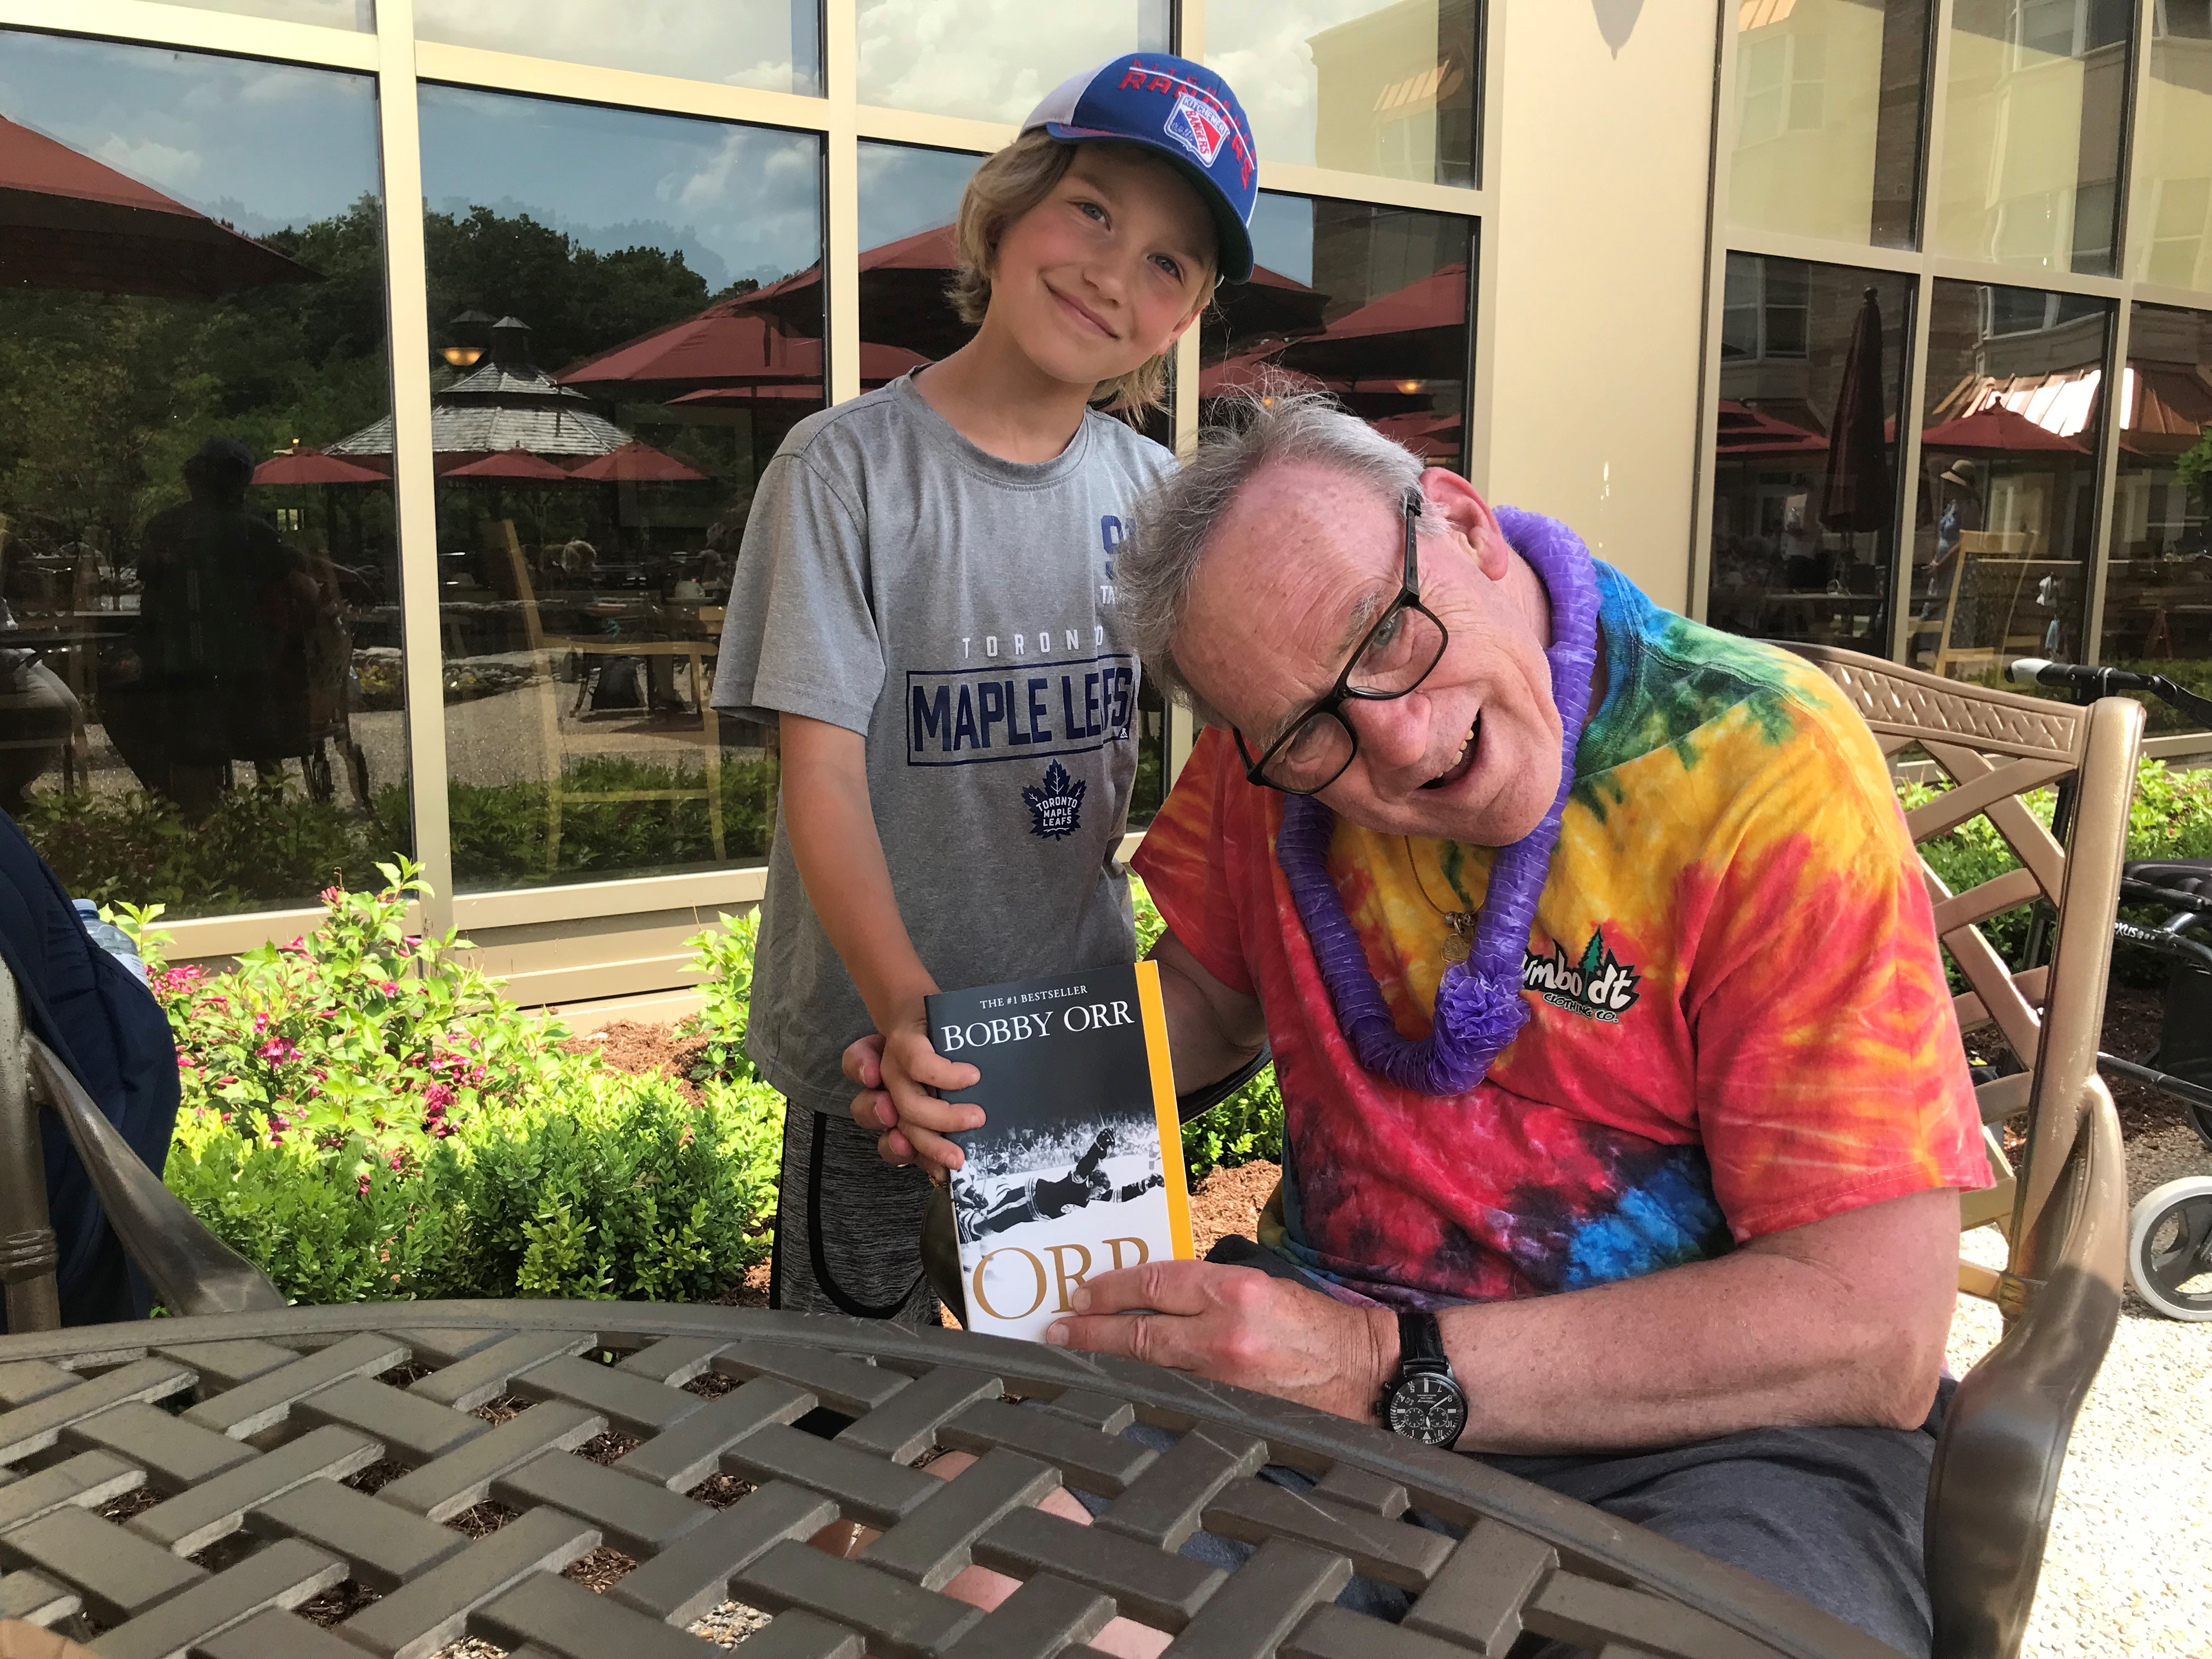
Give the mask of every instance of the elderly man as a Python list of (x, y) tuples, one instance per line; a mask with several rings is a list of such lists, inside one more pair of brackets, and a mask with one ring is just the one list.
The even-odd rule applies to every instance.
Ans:
[[(1158, 491), (1117, 563), (1121, 606), (1152, 672), (1208, 723), (1136, 861), (1170, 927), (1158, 945), (1178, 1088), (1195, 1088), (1272, 1041), (1286, 1114), (1283, 1180), (1258, 1231), (1200, 1263), (1163, 1262), (1096, 1278), (1047, 1340), (1172, 1365), (1448, 1443), (1766, 1577), (1910, 1653), (1930, 1641), (1919, 1537), (1944, 1340), (1954, 1297), (1959, 1190), (1987, 1182), (1973, 1100), (1917, 862), (1870, 736), (1820, 676), (1794, 659), (1665, 613), (1547, 520), (1495, 514), (1465, 479), (1432, 468), (1315, 398), (1253, 404)], [(854, 1109), (893, 1159), (957, 1164), (941, 1132), (981, 1121), (954, 1101), (859, 1097)]]

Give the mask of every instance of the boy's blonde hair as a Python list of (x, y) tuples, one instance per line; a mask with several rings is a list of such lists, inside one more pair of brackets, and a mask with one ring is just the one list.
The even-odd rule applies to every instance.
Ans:
[[(1046, 199), (1066, 172), (1078, 148), (1040, 129), (1028, 132), (982, 161), (963, 192), (957, 228), (958, 269), (946, 292), (962, 321), (972, 326), (981, 325), (992, 293), (991, 270), (1006, 228)], [(1127, 374), (1101, 384), (1095, 396), (1107, 397), (1114, 411), (1134, 416), (1165, 406), (1167, 355), (1161, 353)], [(1169, 165), (1142, 147), (1134, 144), (1116, 147), (1162, 166)], [(1210, 302), (1218, 274), (1209, 271), (1200, 307)]]

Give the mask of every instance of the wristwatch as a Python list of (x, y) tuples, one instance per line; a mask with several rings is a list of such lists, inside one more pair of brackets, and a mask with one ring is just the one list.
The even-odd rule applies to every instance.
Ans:
[(1437, 1320), (1431, 1312), (1401, 1310), (1398, 1313), (1401, 1353), (1396, 1376), (1385, 1388), (1377, 1409), (1383, 1425), (1394, 1432), (1426, 1444), (1447, 1448), (1455, 1443), (1466, 1427), (1468, 1413), (1468, 1400), (1445, 1356)]

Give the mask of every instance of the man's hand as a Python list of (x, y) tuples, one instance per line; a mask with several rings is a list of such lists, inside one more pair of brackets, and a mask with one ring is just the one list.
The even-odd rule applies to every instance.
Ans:
[(856, 1125), (876, 1136), (879, 1154), (892, 1165), (917, 1164), (933, 1182), (943, 1182), (946, 1170), (960, 1167), (965, 1156), (945, 1133), (981, 1127), (986, 1116), (979, 1106), (942, 1099), (929, 1090), (964, 1090), (978, 1081), (981, 1074), (972, 1065), (951, 1061), (936, 1054), (918, 1017), (915, 1026), (899, 1028), (890, 1039), (875, 1033), (848, 1046), (842, 1062), (845, 1076), (860, 1089), (849, 1110)]
[(1161, 1261), (1096, 1276), (1073, 1296), (1078, 1316), (1057, 1322), (1045, 1332), (1045, 1342), (1088, 1352), (1129, 1357), (1289, 1399), (1357, 1420), (1372, 1421), (1383, 1385), (1395, 1373), (1398, 1352), (1397, 1320), (1388, 1309), (1356, 1307), (1252, 1268), (1195, 1261)]

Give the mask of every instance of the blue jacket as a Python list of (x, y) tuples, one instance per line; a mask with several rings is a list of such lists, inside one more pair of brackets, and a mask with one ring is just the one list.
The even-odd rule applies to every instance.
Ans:
[[(167, 1018), (147, 988), (88, 935), (61, 884), (10, 817), (0, 812), (0, 955), (15, 977), (26, 1026), (66, 1063), (138, 1156), (156, 1172), (163, 1169), (179, 1102), (175, 1048)], [(88, 1175), (58, 1118), (40, 1113), (49, 1207), (59, 1250), (58, 1280), (63, 1322), (73, 1326), (144, 1317), (151, 1307), (150, 1293), (108, 1228)]]

